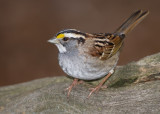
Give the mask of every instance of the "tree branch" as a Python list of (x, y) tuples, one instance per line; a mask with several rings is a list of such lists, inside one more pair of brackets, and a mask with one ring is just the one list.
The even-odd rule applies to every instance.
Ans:
[(118, 66), (115, 72), (105, 84), (109, 87), (101, 90), (97, 94), (93, 94), (88, 100), (87, 97), (89, 93), (89, 87), (93, 87), (99, 83), (99, 80), (90, 82), (86, 82), (80, 85), (78, 85), (73, 89), (69, 98), (67, 100), (67, 92), (63, 90), (69, 86), (72, 80), (66, 77), (57, 77), (40, 79), (20, 84), (3, 87), (0, 88), (0, 113), (26, 113), (24, 112), (31, 113), (65, 113), (105, 113), (109, 114), (110, 113), (119, 113), (117, 114), (124, 113), (159, 113), (160, 111), (160, 67), (160, 53), (158, 53), (144, 58), (136, 62), (130, 63), (124, 66)]

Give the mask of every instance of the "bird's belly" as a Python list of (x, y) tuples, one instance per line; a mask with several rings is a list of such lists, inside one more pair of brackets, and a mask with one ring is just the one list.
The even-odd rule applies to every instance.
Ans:
[(118, 55), (115, 55), (113, 56), (109, 59), (107, 60), (103, 60), (103, 61), (97, 58), (89, 58), (89, 60), (87, 59), (84, 60), (84, 59), (77, 58), (77, 61), (75, 57), (74, 60), (70, 58), (65, 58), (64, 60), (64, 55), (62, 59), (60, 56), (59, 60), (59, 63), (64, 72), (68, 74), (69, 76), (80, 79), (85, 80), (93, 80), (104, 77), (104, 76), (108, 74), (110, 70), (114, 69), (115, 65), (116, 66), (118, 59)]

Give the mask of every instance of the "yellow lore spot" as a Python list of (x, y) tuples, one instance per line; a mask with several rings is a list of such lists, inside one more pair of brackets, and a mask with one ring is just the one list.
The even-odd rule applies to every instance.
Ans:
[(64, 38), (64, 34), (60, 34), (55, 38), (60, 39)]

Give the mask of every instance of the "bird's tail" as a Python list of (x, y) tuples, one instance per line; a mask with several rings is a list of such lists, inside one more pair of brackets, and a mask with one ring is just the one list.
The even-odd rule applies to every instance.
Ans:
[(117, 34), (124, 34), (125, 35), (136, 27), (136, 25), (138, 25), (149, 13), (149, 11), (144, 11), (144, 12), (141, 10), (139, 10), (137, 11), (130, 16), (115, 32)]

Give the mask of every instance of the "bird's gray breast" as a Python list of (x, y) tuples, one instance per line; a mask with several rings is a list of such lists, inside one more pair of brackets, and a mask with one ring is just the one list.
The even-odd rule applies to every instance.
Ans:
[(59, 53), (59, 63), (64, 72), (68, 74), (69, 76), (80, 79), (87, 80), (92, 80), (97, 79), (103, 77), (108, 74), (110, 70), (114, 69), (115, 65), (116, 66), (119, 56), (118, 58), (119, 53), (116, 54), (110, 58), (106, 60), (100, 60), (99, 58), (90, 56), (86, 56), (82, 55), (79, 53)]

